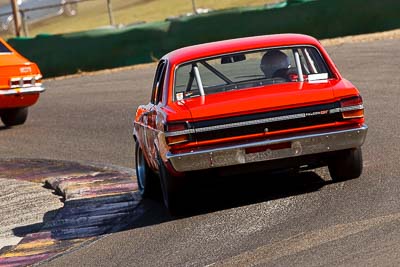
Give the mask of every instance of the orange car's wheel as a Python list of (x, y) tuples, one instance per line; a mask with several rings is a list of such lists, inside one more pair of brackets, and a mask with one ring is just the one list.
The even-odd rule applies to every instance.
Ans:
[(179, 199), (179, 182), (177, 178), (169, 173), (165, 165), (160, 158), (158, 159), (159, 173), (161, 186), (164, 204), (171, 215), (175, 215), (179, 214), (180, 210)]
[(2, 111), (1, 115), (1, 119), (4, 124), (8, 127), (18, 125), (24, 124), (26, 120), (28, 115), (28, 108), (27, 107), (23, 108), (9, 109)]
[(153, 198), (157, 197), (160, 193), (160, 186), (158, 178), (154, 172), (150, 168), (145, 158), (138, 142), (136, 142), (135, 149), (135, 154), (136, 172), (138, 185), (140, 194), (144, 197), (148, 197)]
[(342, 151), (341, 151), (336, 155), (334, 159), (330, 162), (328, 166), (331, 177), (333, 181), (343, 181), (351, 179), (357, 178), (361, 175), (363, 167), (363, 163), (361, 147), (356, 148)]

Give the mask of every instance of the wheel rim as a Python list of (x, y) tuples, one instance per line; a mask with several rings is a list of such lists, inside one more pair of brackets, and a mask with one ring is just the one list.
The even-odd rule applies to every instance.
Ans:
[(146, 165), (144, 157), (142, 152), (140, 148), (138, 147), (136, 155), (136, 168), (138, 185), (140, 193), (143, 194), (144, 190), (146, 175)]

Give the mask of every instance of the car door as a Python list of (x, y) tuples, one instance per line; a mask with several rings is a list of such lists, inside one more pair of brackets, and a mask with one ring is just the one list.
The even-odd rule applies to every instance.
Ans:
[(143, 123), (147, 126), (144, 130), (144, 140), (148, 158), (150, 162), (149, 163), (154, 166), (157, 166), (157, 162), (158, 152), (155, 145), (155, 139), (157, 138), (159, 131), (157, 128), (157, 113), (158, 111), (157, 106), (161, 104), (162, 99), (163, 87), (166, 69), (166, 60), (161, 60), (158, 64), (154, 80), (150, 102), (147, 106), (147, 111), (143, 115)]

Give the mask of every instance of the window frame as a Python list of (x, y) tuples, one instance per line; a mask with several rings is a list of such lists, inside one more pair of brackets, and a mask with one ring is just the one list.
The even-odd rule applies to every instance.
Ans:
[(152, 91), (150, 102), (151, 103), (155, 105), (162, 101), (163, 90), (165, 79), (165, 75), (167, 67), (167, 60), (161, 59), (163, 60), (160, 60), (157, 66), (156, 73), (154, 77)]

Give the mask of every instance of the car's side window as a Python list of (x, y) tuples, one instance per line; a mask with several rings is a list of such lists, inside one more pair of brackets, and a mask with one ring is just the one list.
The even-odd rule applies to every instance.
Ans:
[(0, 53), (11, 53), (11, 52), (5, 45), (0, 42)]
[(155, 104), (159, 103), (162, 99), (162, 91), (164, 83), (164, 79), (166, 70), (166, 65), (167, 65), (165, 60), (162, 60), (158, 65), (155, 76), (153, 84), (153, 88), (151, 98), (151, 103)]

